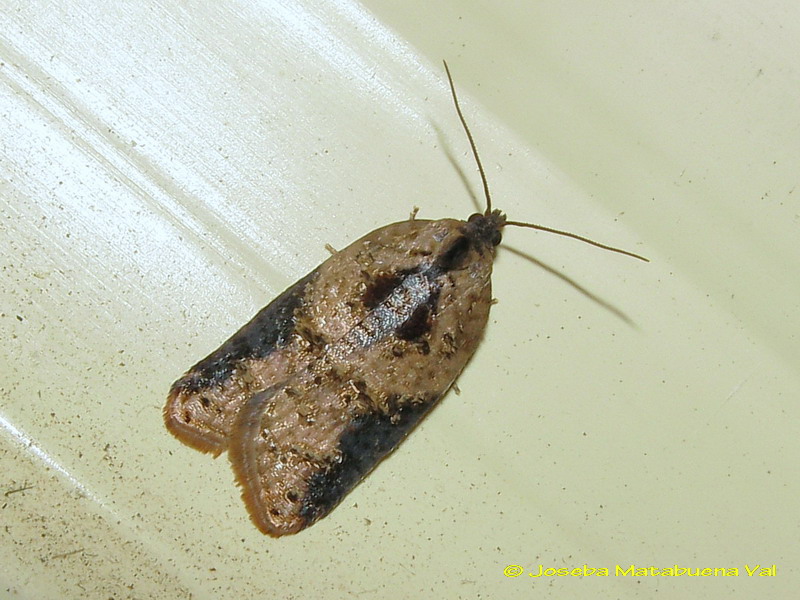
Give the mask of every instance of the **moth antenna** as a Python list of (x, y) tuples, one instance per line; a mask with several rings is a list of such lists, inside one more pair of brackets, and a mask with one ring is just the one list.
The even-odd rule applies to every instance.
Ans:
[[(486, 201), (486, 216), (492, 212), (491, 196), (486, 175), (473, 137), (461, 110), (453, 80), (447, 62), (443, 60), (444, 65), (457, 114), (466, 134), (481, 177)], [(651, 262), (647, 258), (632, 252), (600, 243), (583, 236), (569, 232), (531, 223), (512, 221), (505, 221), (505, 225), (510, 225), (530, 228), (574, 239), (602, 249), (628, 256), (646, 262)]]
[(452, 77), (446, 61), (443, 61), (449, 83), (452, 96), (458, 116), (468, 138), (482, 181), (484, 193), (486, 200), (486, 214), (489, 215), (492, 210), (491, 198), (488, 183), (482, 163), (479, 156), (475, 142), (461, 110)]
[(531, 223), (512, 221), (507, 220), (504, 225), (509, 225), (530, 228), (578, 240), (588, 244), (602, 249), (621, 254), (647, 262), (651, 262), (647, 258), (632, 252), (600, 243), (591, 239), (577, 234), (540, 225)]

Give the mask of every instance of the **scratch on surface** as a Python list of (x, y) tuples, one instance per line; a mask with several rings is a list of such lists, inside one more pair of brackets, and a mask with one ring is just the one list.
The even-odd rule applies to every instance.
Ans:
[(736, 394), (738, 394), (747, 381), (750, 379), (751, 375), (747, 375), (741, 382), (735, 386), (722, 403), (720, 409), (724, 408)]
[(105, 506), (104, 502), (85, 486), (63, 466), (52, 457), (43, 449), (36, 444), (26, 433), (19, 429), (1, 415), (0, 416), (0, 429), (4, 430), (19, 444), (48, 467), (59, 473), (61, 475), (85, 497), (88, 498), (97, 504)]

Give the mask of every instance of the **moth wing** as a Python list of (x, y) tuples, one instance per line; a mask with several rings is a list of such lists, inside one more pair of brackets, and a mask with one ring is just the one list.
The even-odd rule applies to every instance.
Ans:
[(446, 390), (407, 398), (397, 398), (388, 412), (379, 409), (369, 401), (368, 390), (357, 390), (349, 382), (331, 377), (323, 379), (310, 377), (303, 380), (296, 378), (287, 384), (268, 389), (254, 396), (241, 409), (232, 435), (229, 456), (251, 518), (260, 531), (275, 537), (298, 532), (326, 515), (406, 436)]
[(216, 350), (195, 365), (172, 385), (164, 410), (166, 428), (182, 442), (198, 450), (218, 455), (227, 449), (232, 426), (242, 405), (257, 392), (286, 379), (291, 371), (306, 358), (303, 352), (291, 346), (293, 333), (296, 326), (295, 311), (302, 303), (305, 287), (318, 276), (316, 269), (283, 292)]
[(229, 456), (251, 518), (261, 531), (275, 537), (298, 532), (326, 515), (405, 437), (451, 385), (474, 352), (486, 324), (491, 297), (491, 252), (464, 241), (459, 220), (400, 222), (375, 231), (345, 248), (320, 267), (320, 277), (307, 290), (309, 313), (298, 318), (297, 328), (308, 339), (328, 340), (318, 344), (315, 359), (284, 382), (256, 394), (243, 405), (232, 428)]
[[(168, 430), (184, 443), (198, 450), (218, 455), (226, 450), (236, 416), (244, 403), (255, 394), (286, 379), (303, 367), (302, 362), (314, 360), (303, 344), (309, 340), (320, 347), (325, 345), (322, 338), (314, 340), (315, 335), (335, 339), (343, 335), (364, 317), (362, 295), (359, 289), (365, 273), (386, 264), (386, 269), (405, 271), (417, 266), (420, 257), (430, 253), (440, 242), (445, 230), (455, 230), (461, 223), (453, 220), (431, 221), (416, 220), (392, 224), (371, 232), (331, 257), (309, 274), (281, 294), (215, 351), (194, 366), (172, 385), (164, 411), (164, 418)], [(373, 255), (376, 247), (380, 247), (380, 261), (376, 264)], [(409, 238), (415, 252), (409, 251)]]

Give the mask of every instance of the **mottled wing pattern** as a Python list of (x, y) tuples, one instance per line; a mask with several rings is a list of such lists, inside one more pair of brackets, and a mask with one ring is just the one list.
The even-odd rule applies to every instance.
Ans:
[(328, 379), (318, 384), (295, 380), (288, 386), (269, 389), (253, 397), (241, 410), (230, 448), (230, 456), (250, 516), (260, 531), (275, 536), (296, 533), (330, 512), (353, 487), (377, 465), (380, 460), (398, 444), (441, 395), (430, 392), (404, 404), (400, 397), (390, 414), (369, 405), (368, 390), (355, 390), (347, 381)]
[[(366, 236), (340, 253), (337, 266), (374, 274), (369, 278), (355, 277), (346, 286), (326, 275), (323, 264), (320, 276), (307, 290), (309, 296), (331, 297), (330, 290), (319, 291), (320, 286), (332, 285), (341, 303), (368, 307), (359, 319), (333, 339), (318, 328), (326, 324), (297, 318), (309, 338), (328, 338), (326, 344), (302, 373), (254, 397), (244, 405), (235, 424), (230, 449), (230, 457), (249, 512), (260, 531), (276, 536), (298, 532), (329, 513), (413, 428), (447, 390), (474, 351), (486, 323), (491, 298), (490, 275), (491, 260), (477, 260), (468, 246), (457, 264), (441, 265), (440, 257), (457, 242), (460, 222), (422, 222), (395, 224)], [(375, 267), (375, 256), (389, 253), (391, 248), (404, 256), (417, 255), (415, 262), (398, 267), (394, 260), (390, 271)]]
[(468, 361), (482, 336), (491, 302), (491, 273), (495, 242), (463, 221), (447, 219), (436, 221), (411, 220), (379, 228), (334, 255), (276, 299), (217, 350), (195, 366), (173, 385), (165, 410), (166, 425), (183, 443), (217, 455), (227, 448), (251, 518), (262, 532), (275, 536), (298, 532), (325, 515), (392, 450), (445, 393)]
[(199, 362), (172, 385), (164, 411), (166, 426), (182, 442), (196, 449), (217, 455), (226, 450), (233, 423), (241, 406), (255, 393), (288, 378), (306, 357), (298, 352), (296, 341), (291, 337), (295, 329), (294, 312), (302, 306), (305, 289), (317, 276), (316, 269), (287, 289), (209, 356)]

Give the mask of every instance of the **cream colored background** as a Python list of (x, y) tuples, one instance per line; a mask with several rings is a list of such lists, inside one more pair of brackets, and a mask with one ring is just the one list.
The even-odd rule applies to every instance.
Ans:
[[(0, 596), (12, 598), (666, 598), (790, 597), (798, 587), (799, 262), (800, 11), (795, 3), (695, 2), (323, 2), (229, 2), (5, 2), (0, 19), (0, 226), (2, 233), (0, 432)], [(256, 310), (325, 257), (324, 243), (340, 247), (381, 224), (404, 219), (416, 204), (424, 217), (467, 216), (474, 208), (449, 153), (480, 191), (443, 79), (442, 57), (449, 60), (490, 177), (496, 204), (513, 217), (570, 229), (650, 256), (649, 266), (573, 242), (523, 230), (507, 230), (505, 242), (564, 272), (633, 318), (635, 329), (515, 253), (502, 252), (495, 270), (495, 306), (486, 338), (459, 385), (406, 443), (327, 518), (297, 537), (275, 540), (260, 535), (246, 517), (225, 456), (215, 461), (180, 445), (162, 428), (161, 407), (170, 383), (253, 315)], [(631, 565), (741, 568), (739, 578), (505, 578), (503, 567), (607, 567)], [(746, 577), (744, 564), (778, 565), (777, 578)]]

